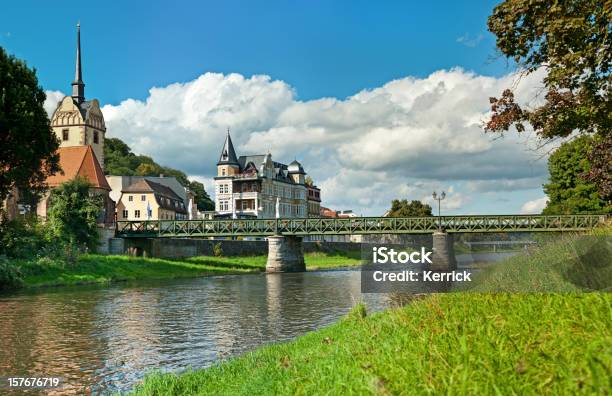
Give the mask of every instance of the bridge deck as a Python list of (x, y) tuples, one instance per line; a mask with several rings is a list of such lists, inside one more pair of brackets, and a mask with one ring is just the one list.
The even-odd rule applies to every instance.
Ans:
[(382, 217), (325, 218), (261, 219), (197, 220), (117, 221), (117, 235), (121, 237), (199, 237), (222, 236), (265, 236), (277, 234), (302, 236), (309, 235), (384, 234), (422, 234), (433, 233), (441, 226), (445, 231), (453, 233), (569, 231), (579, 231), (591, 229), (607, 221), (605, 215), (562, 215), (554, 216), (532, 215), (486, 215), (482, 216), (453, 216), (396, 218)]

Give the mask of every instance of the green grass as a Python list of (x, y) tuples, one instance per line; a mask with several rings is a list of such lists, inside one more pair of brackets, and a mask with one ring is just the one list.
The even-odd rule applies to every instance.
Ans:
[(541, 247), (529, 249), (526, 253), (512, 257), (500, 263), (486, 268), (476, 277), (470, 291), (483, 292), (565, 292), (588, 291), (612, 291), (612, 233), (609, 228), (585, 235), (570, 234), (562, 236), (545, 244)]
[[(70, 265), (58, 260), (53, 260), (45, 258), (36, 260), (19, 260), (13, 261), (19, 265), (24, 276), (24, 286), (29, 287), (72, 285), (135, 280), (184, 278), (226, 274), (232, 274), (260, 272), (265, 270), (266, 256), (236, 257), (198, 257), (176, 260), (107, 255), (85, 255), (78, 258), (74, 265)], [(305, 255), (306, 266), (309, 270), (355, 265), (360, 265), (359, 252), (348, 253), (311, 253)]]
[[(343, 320), (327, 328), (307, 334), (288, 343), (265, 346), (255, 351), (204, 369), (175, 374), (152, 373), (132, 391), (136, 395), (177, 395), (328, 394), (332, 395), (359, 394), (447, 394), (474, 395), (487, 394), (544, 395), (606, 394), (612, 386), (612, 294), (599, 292), (581, 293), (586, 290), (610, 290), (610, 229), (588, 236), (568, 236), (519, 257), (513, 257), (482, 272), (470, 293), (462, 292), (434, 295), (417, 300), (407, 306), (367, 316), (363, 305), (359, 305)], [(489, 293), (500, 290), (530, 292), (526, 293)], [(570, 293), (544, 293), (552, 290)]]
[(527, 295), (505, 294), (454, 294), (431, 296), (401, 309), (390, 310), (364, 318), (360, 308), (343, 321), (317, 332), (310, 333), (290, 343), (269, 346), (205, 370), (189, 371), (179, 376), (172, 374), (152, 374), (133, 392), (137, 395), (174, 395), (335, 394), (339, 395), (352, 394), (533, 394), (603, 394), (610, 385), (612, 346), (610, 322), (612, 297), (608, 294), (535, 294)]

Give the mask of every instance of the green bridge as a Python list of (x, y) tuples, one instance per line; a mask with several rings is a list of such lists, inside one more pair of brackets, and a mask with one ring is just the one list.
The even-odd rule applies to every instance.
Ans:
[(378, 217), (326, 218), (258, 219), (204, 220), (117, 221), (116, 236), (125, 238), (192, 237), (260, 236), (282, 235), (287, 236), (377, 234), (428, 234), (442, 230), (447, 233), (531, 232), (581, 231), (591, 229), (606, 222), (606, 215), (557, 215), (553, 216), (535, 215), (483, 215), (475, 216), (410, 217), (406, 218)]

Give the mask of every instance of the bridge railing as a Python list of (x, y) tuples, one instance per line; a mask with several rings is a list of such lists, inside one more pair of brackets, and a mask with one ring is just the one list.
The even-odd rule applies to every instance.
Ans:
[(512, 232), (535, 231), (575, 231), (591, 229), (606, 221), (606, 215), (563, 215), (553, 216), (531, 215), (496, 215), (474, 216), (466, 215), (462, 216), (418, 217), (393, 218), (389, 217), (318, 218), (268, 219), (176, 220), (134, 221), (117, 221), (117, 235), (127, 237), (163, 237), (248, 236), (264, 236), (276, 234), (291, 235), (393, 234), (417, 234), (432, 233), (441, 228), (448, 232)]

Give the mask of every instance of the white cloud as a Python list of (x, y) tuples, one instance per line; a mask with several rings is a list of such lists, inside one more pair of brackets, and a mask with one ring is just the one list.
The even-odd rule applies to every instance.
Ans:
[(458, 37), (456, 41), (468, 47), (472, 48), (477, 46), (484, 38), (483, 34), (479, 34), (475, 36), (470, 35), (469, 33), (466, 33), (462, 36)]
[(50, 119), (57, 107), (58, 102), (64, 98), (65, 94), (59, 91), (45, 91), (46, 95), (46, 99), (44, 105), (45, 110), (49, 116)]
[(544, 197), (526, 202), (521, 206), (521, 214), (537, 214), (541, 213), (544, 208), (545, 208), (548, 201), (548, 197)]
[[(407, 77), (389, 82), (375, 89), (362, 91), (343, 100), (333, 98), (299, 101), (290, 85), (266, 76), (245, 77), (238, 74), (227, 75), (207, 73), (190, 82), (152, 88), (146, 101), (128, 99), (115, 106), (106, 104), (103, 108), (109, 137), (119, 137), (132, 147), (133, 151), (151, 156), (163, 164), (181, 169), (210, 185), (226, 130), (229, 126), (239, 155), (271, 152), (276, 161), (287, 162), (297, 157), (322, 189), (324, 205), (339, 209), (352, 209), (365, 215), (381, 214), (388, 208), (391, 199), (400, 198), (430, 200), (431, 191), (444, 189), (449, 193), (442, 208), (454, 213), (518, 211), (526, 197), (507, 197), (509, 191), (539, 192), (546, 173), (545, 160), (538, 160), (540, 155), (529, 150), (530, 140), (509, 132), (503, 140), (484, 133), (481, 126), (489, 115), (488, 97), (497, 95), (516, 81), (514, 74), (497, 78), (482, 76), (459, 69), (438, 71), (425, 78)], [(542, 73), (535, 73), (521, 79), (515, 91), (518, 101), (525, 103), (533, 98), (541, 84)], [(487, 203), (508, 201), (504, 208), (490, 207)]]

